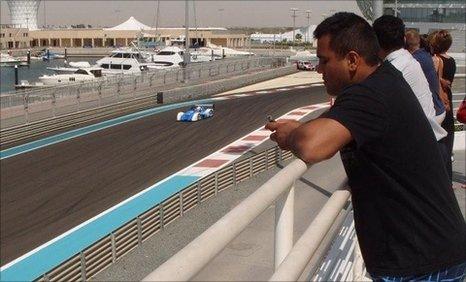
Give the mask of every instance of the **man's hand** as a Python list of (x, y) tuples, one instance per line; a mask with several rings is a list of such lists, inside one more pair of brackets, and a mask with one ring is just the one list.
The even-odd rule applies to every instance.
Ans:
[(281, 149), (286, 150), (291, 150), (289, 143), (288, 145), (288, 140), (291, 132), (300, 126), (301, 122), (294, 120), (278, 120), (280, 121), (270, 122), (266, 124), (265, 128), (274, 132), (270, 135), (270, 139), (278, 144)]

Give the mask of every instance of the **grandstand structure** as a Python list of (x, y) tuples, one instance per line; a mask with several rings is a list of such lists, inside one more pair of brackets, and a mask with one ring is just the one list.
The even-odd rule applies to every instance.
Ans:
[(11, 26), (15, 28), (26, 28), (30, 30), (34, 30), (38, 29), (38, 12), (40, 4), (40, 0), (6, 0), (10, 11), (11, 22)]

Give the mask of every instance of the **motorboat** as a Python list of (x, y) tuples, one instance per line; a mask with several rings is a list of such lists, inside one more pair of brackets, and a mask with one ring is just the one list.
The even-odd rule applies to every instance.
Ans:
[(218, 58), (228, 57), (249, 56), (255, 55), (254, 53), (245, 51), (239, 51), (231, 48), (220, 46), (214, 44), (210, 44), (206, 47), (200, 47), (198, 51), (207, 55), (207, 54), (211, 54), (213, 51), (213, 55)]
[(110, 55), (99, 60), (96, 63), (97, 66), (103, 69), (103, 73), (107, 75), (120, 74), (131, 74), (139, 73), (148, 69), (148, 65), (140, 52), (130, 48), (125, 49), (120, 49), (112, 51)]
[(2, 53), (0, 53), (0, 65), (3, 66), (10, 66), (27, 64), (27, 60), (22, 60), (24, 59), (14, 57), (8, 54)]
[(183, 62), (184, 50), (178, 47), (174, 46), (170, 46), (162, 49), (156, 53), (148, 54), (149, 56), (145, 60), (150, 63), (147, 65), (149, 69), (163, 69), (180, 67)]
[(39, 78), (40, 82), (46, 86), (66, 84), (81, 82), (89, 81), (94, 80), (102, 76), (102, 69), (100, 68), (90, 67), (92, 68), (80, 68), (72, 74), (64, 74), (44, 75)]
[(78, 69), (83, 68), (90, 68), (92, 67), (89, 62), (86, 61), (70, 62), (69, 63), (65, 61), (65, 65), (69, 65), (67, 66), (47, 67), (46, 68), (46, 69), (51, 70), (58, 74), (66, 74), (75, 73)]
[(64, 63), (67, 65), (60, 67), (47, 67), (48, 70), (52, 70), (58, 74), (68, 74), (75, 73), (78, 69), (94, 67), (102, 69), (102, 74), (105, 75), (132, 74), (139, 74), (148, 69), (148, 64), (146, 61), (147, 55), (143, 56), (142, 52), (132, 49), (134, 48), (127, 48), (125, 49), (119, 49), (112, 51), (110, 55), (98, 60), (95, 65), (91, 66), (88, 62), (84, 61)]
[(49, 50), (45, 50), (39, 57), (44, 61), (46, 61), (54, 59), (64, 59), (65, 57), (65, 55), (60, 54), (53, 52)]

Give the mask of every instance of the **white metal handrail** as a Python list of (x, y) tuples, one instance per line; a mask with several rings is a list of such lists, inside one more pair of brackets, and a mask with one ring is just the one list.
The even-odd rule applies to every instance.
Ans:
[(311, 258), (337, 217), (340, 212), (347, 202), (350, 192), (346, 190), (339, 190), (334, 193), (309, 226), (301, 237), (297, 242), (276, 271), (270, 279), (270, 281), (297, 281)]
[(192, 278), (219, 253), (257, 217), (276, 201), (275, 212), (276, 216), (275, 223), (275, 267), (281, 273), (297, 273), (301, 274), (315, 249), (306, 252), (305, 257), (299, 259), (305, 263), (291, 269), (287, 260), (303, 254), (295, 248), (309, 248), (308, 242), (312, 241), (312, 245), (318, 246), (350, 196), (348, 191), (338, 191), (332, 196), (309, 228), (298, 242), (299, 247), (295, 247), (291, 253), (293, 240), (293, 212), (294, 182), (305, 173), (308, 167), (303, 161), (296, 159), (266, 182), (256, 191), (189, 244), (143, 279), (143, 281), (186, 281)]

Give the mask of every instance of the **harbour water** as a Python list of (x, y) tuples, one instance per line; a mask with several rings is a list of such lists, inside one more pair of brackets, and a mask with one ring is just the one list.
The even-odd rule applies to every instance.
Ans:
[[(49, 67), (64, 66), (64, 59), (55, 59), (48, 61), (41, 61), (32, 60), (30, 66), (22, 66), (18, 67), (19, 75), (19, 80), (27, 80), (32, 83), (37, 81), (40, 76), (47, 74), (54, 74), (54, 72), (45, 68)], [(14, 85), (15, 82), (14, 67), (5, 67), (1, 66), (0, 69), (0, 95), (15, 90)], [(91, 65), (95, 63), (99, 58), (81, 57), (74, 57), (68, 60), (73, 62), (82, 61), (88, 61)]]

